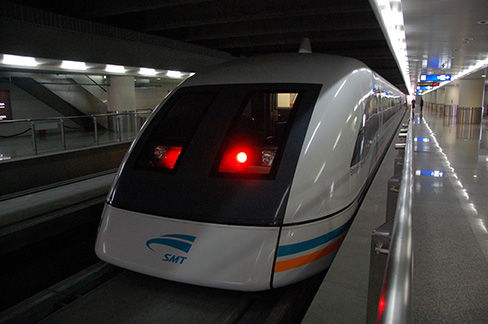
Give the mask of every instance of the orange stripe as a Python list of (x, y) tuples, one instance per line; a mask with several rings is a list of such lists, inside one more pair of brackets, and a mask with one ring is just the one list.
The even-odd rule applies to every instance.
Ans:
[(329, 254), (335, 250), (339, 248), (343, 241), (345, 236), (342, 237), (342, 238), (330, 245), (322, 249), (310, 254), (300, 257), (288, 260), (276, 262), (274, 271), (275, 273), (290, 270), (313, 262)]

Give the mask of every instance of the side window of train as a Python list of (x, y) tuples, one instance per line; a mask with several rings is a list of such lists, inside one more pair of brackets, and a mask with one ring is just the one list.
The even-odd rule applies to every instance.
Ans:
[(234, 177), (271, 178), (279, 163), (281, 151), (285, 144), (295, 108), (301, 97), (301, 92), (291, 92), (285, 91), (281, 92), (253, 91), (243, 100), (243, 104), (226, 135), (215, 164), (213, 174), (219, 176)]
[(189, 92), (180, 90), (180, 94), (175, 94), (176, 98), (166, 104), (165, 109), (160, 111), (156, 117), (152, 127), (146, 131), (149, 132), (148, 138), (144, 141), (144, 146), (138, 156), (135, 164), (137, 168), (166, 171), (172, 171), (176, 170), (181, 155), (190, 141), (195, 131), (216, 94), (211, 92)]
[(365, 105), (365, 109), (362, 120), (361, 126), (357, 136), (356, 142), (354, 147), (353, 154), (351, 161), (351, 167), (361, 162), (365, 155), (369, 152), (370, 148), (374, 142), (376, 134), (379, 128), (379, 124), (380, 122), (378, 106), (379, 101), (376, 94), (372, 94), (368, 99)]

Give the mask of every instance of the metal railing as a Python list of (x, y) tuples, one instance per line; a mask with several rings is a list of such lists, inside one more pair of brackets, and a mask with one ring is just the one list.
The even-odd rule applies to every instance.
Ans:
[[(151, 110), (143, 110), (139, 111), (132, 111), (90, 115), (31, 119), (23, 119), (0, 121), (0, 139), (11, 139), (7, 142), (4, 142), (1, 149), (3, 155), (9, 155), (7, 146), (12, 146), (11, 150), (16, 152), (14, 157), (33, 155), (37, 155), (41, 152), (47, 152), (60, 151), (75, 148), (94, 146), (125, 141), (129, 141), (135, 138), (139, 130), (152, 112)], [(31, 145), (31, 149), (20, 150), (20, 146), (27, 147), (26, 140), (30, 136)], [(49, 139), (49, 145), (45, 145), (47, 136)]]
[(405, 324), (410, 323), (411, 313), (411, 293), (413, 270), (412, 230), (413, 168), (413, 111), (411, 111), (408, 125), (403, 125), (399, 135), (400, 142), (395, 144), (395, 149), (399, 152), (394, 161), (394, 173), (388, 182), (386, 217), (386, 222), (374, 230), (371, 237), (370, 264), (366, 323), (399, 324)]
[(411, 313), (411, 291), (413, 271), (412, 225), (412, 214), (411, 216), (413, 193), (412, 195), (413, 179), (413, 160), (412, 118), (409, 123), (405, 151), (401, 183), (391, 236), (391, 240), (386, 268), (382, 295), (379, 307), (378, 322), (385, 324), (395, 324), (410, 323)]

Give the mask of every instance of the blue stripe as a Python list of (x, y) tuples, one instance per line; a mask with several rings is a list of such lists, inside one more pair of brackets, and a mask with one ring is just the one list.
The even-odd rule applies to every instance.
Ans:
[(168, 237), (177, 238), (185, 240), (192, 242), (194, 242), (196, 238), (197, 237), (193, 236), (182, 234), (167, 234), (169, 235), (164, 235), (160, 237)]
[(352, 222), (352, 217), (348, 222), (336, 229), (328, 233), (310, 240), (302, 242), (287, 245), (279, 246), (277, 254), (277, 257), (280, 257), (289, 255), (303, 252), (317, 247), (337, 237), (349, 228)]
[(188, 253), (190, 249), (192, 246), (192, 244), (172, 239), (160, 238), (154, 238), (156, 239), (147, 240), (146, 245), (149, 249), (154, 250), (149, 246), (152, 244), (159, 244), (169, 246), (175, 248), (184, 252)]

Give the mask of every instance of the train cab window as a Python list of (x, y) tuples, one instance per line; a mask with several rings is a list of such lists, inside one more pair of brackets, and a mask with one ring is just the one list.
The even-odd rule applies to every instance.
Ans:
[(253, 175), (262, 176), (270, 175), (276, 168), (279, 162), (279, 155), (286, 140), (293, 108), (300, 96), (298, 92), (254, 92), (245, 99), (242, 107), (227, 133), (217, 159), (215, 168), (217, 174), (236, 177)]
[(193, 93), (183, 93), (169, 104), (169, 108), (160, 112), (159, 120), (154, 121), (155, 127), (148, 131), (150, 135), (137, 159), (136, 164), (138, 168), (144, 169), (175, 170), (182, 153), (184, 151), (203, 116), (215, 96), (215, 93), (197, 92)]

